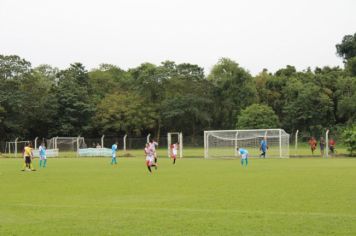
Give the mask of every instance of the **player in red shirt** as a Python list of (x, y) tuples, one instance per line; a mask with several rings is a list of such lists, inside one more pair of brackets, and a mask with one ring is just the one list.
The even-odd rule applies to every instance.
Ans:
[(312, 153), (313, 154), (314, 154), (314, 150), (315, 152), (317, 146), (317, 142), (315, 138), (313, 137), (312, 136), (309, 140), (309, 142), (308, 142), (310, 146)]
[(333, 138), (330, 138), (329, 143), (329, 149), (331, 154), (334, 154), (335, 150), (335, 147), (336, 143)]

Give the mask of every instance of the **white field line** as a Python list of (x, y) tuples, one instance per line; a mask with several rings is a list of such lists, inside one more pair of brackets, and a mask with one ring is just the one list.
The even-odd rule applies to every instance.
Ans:
[(112, 206), (94, 205), (96, 204), (90, 205), (55, 205), (33, 204), (13, 203), (11, 204), (7, 204), (2, 206), (27, 207), (33, 207), (56, 208), (62, 208), (85, 209), (99, 208), (104, 209), (118, 209), (122, 210), (155, 211), (178, 212), (206, 213), (232, 213), (243, 214), (252, 215), (250, 214), (259, 215), (280, 215), (299, 216), (322, 217), (336, 217), (351, 218), (356, 220), (356, 215), (350, 214), (327, 213), (323, 212), (294, 212), (272, 211), (259, 211), (253, 210), (249, 211), (245, 210), (230, 209), (194, 208), (173, 208), (151, 207), (126, 207)]

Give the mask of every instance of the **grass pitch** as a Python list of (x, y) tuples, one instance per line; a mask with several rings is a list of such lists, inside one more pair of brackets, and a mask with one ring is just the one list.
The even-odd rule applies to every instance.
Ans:
[(166, 157), (159, 160), (160, 165), (158, 170), (151, 174), (146, 169), (143, 158), (120, 158), (117, 166), (110, 166), (110, 158), (56, 158), (48, 160), (48, 167), (34, 172), (21, 172), (22, 159), (0, 159), (0, 235), (230, 235), (356, 235), (356, 159), (310, 159), (251, 159), (248, 168), (242, 168), (238, 160), (209, 160), (189, 158), (178, 160), (174, 167)]

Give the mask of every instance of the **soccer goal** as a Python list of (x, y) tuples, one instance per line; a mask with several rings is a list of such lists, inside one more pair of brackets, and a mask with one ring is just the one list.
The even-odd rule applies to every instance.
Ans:
[(82, 148), (87, 148), (87, 146), (83, 137), (52, 137), (48, 142), (48, 149), (57, 149), (62, 152), (79, 152), (79, 149)]
[(18, 138), (16, 138), (15, 141), (12, 141), (6, 142), (5, 147), (5, 153), (12, 154), (16, 157), (21, 154), (24, 149), (24, 147), (31, 141), (18, 140)]
[(247, 149), (250, 157), (258, 157), (260, 154), (260, 144), (263, 139), (266, 138), (268, 148), (266, 157), (289, 158), (289, 134), (282, 129), (256, 129), (252, 130), (226, 130), (204, 131), (204, 158), (234, 158), (238, 156), (236, 149), (239, 147)]
[(170, 157), (170, 147), (172, 143), (179, 143), (179, 157), (182, 158), (183, 156), (183, 136), (181, 132), (171, 132), (167, 133), (167, 139), (168, 153), (168, 157)]

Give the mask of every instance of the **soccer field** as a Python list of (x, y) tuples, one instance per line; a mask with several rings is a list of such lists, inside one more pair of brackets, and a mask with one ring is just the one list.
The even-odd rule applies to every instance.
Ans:
[(251, 159), (247, 168), (241, 168), (239, 160), (209, 160), (189, 158), (178, 160), (174, 167), (167, 158), (159, 159), (159, 169), (152, 174), (147, 171), (143, 158), (119, 158), (117, 167), (109, 165), (110, 158), (55, 158), (49, 160), (47, 169), (39, 169), (35, 172), (21, 172), (22, 159), (0, 159), (0, 235), (193, 235), (356, 235), (356, 159), (346, 158), (324, 159), (299, 158), (295, 159)]

